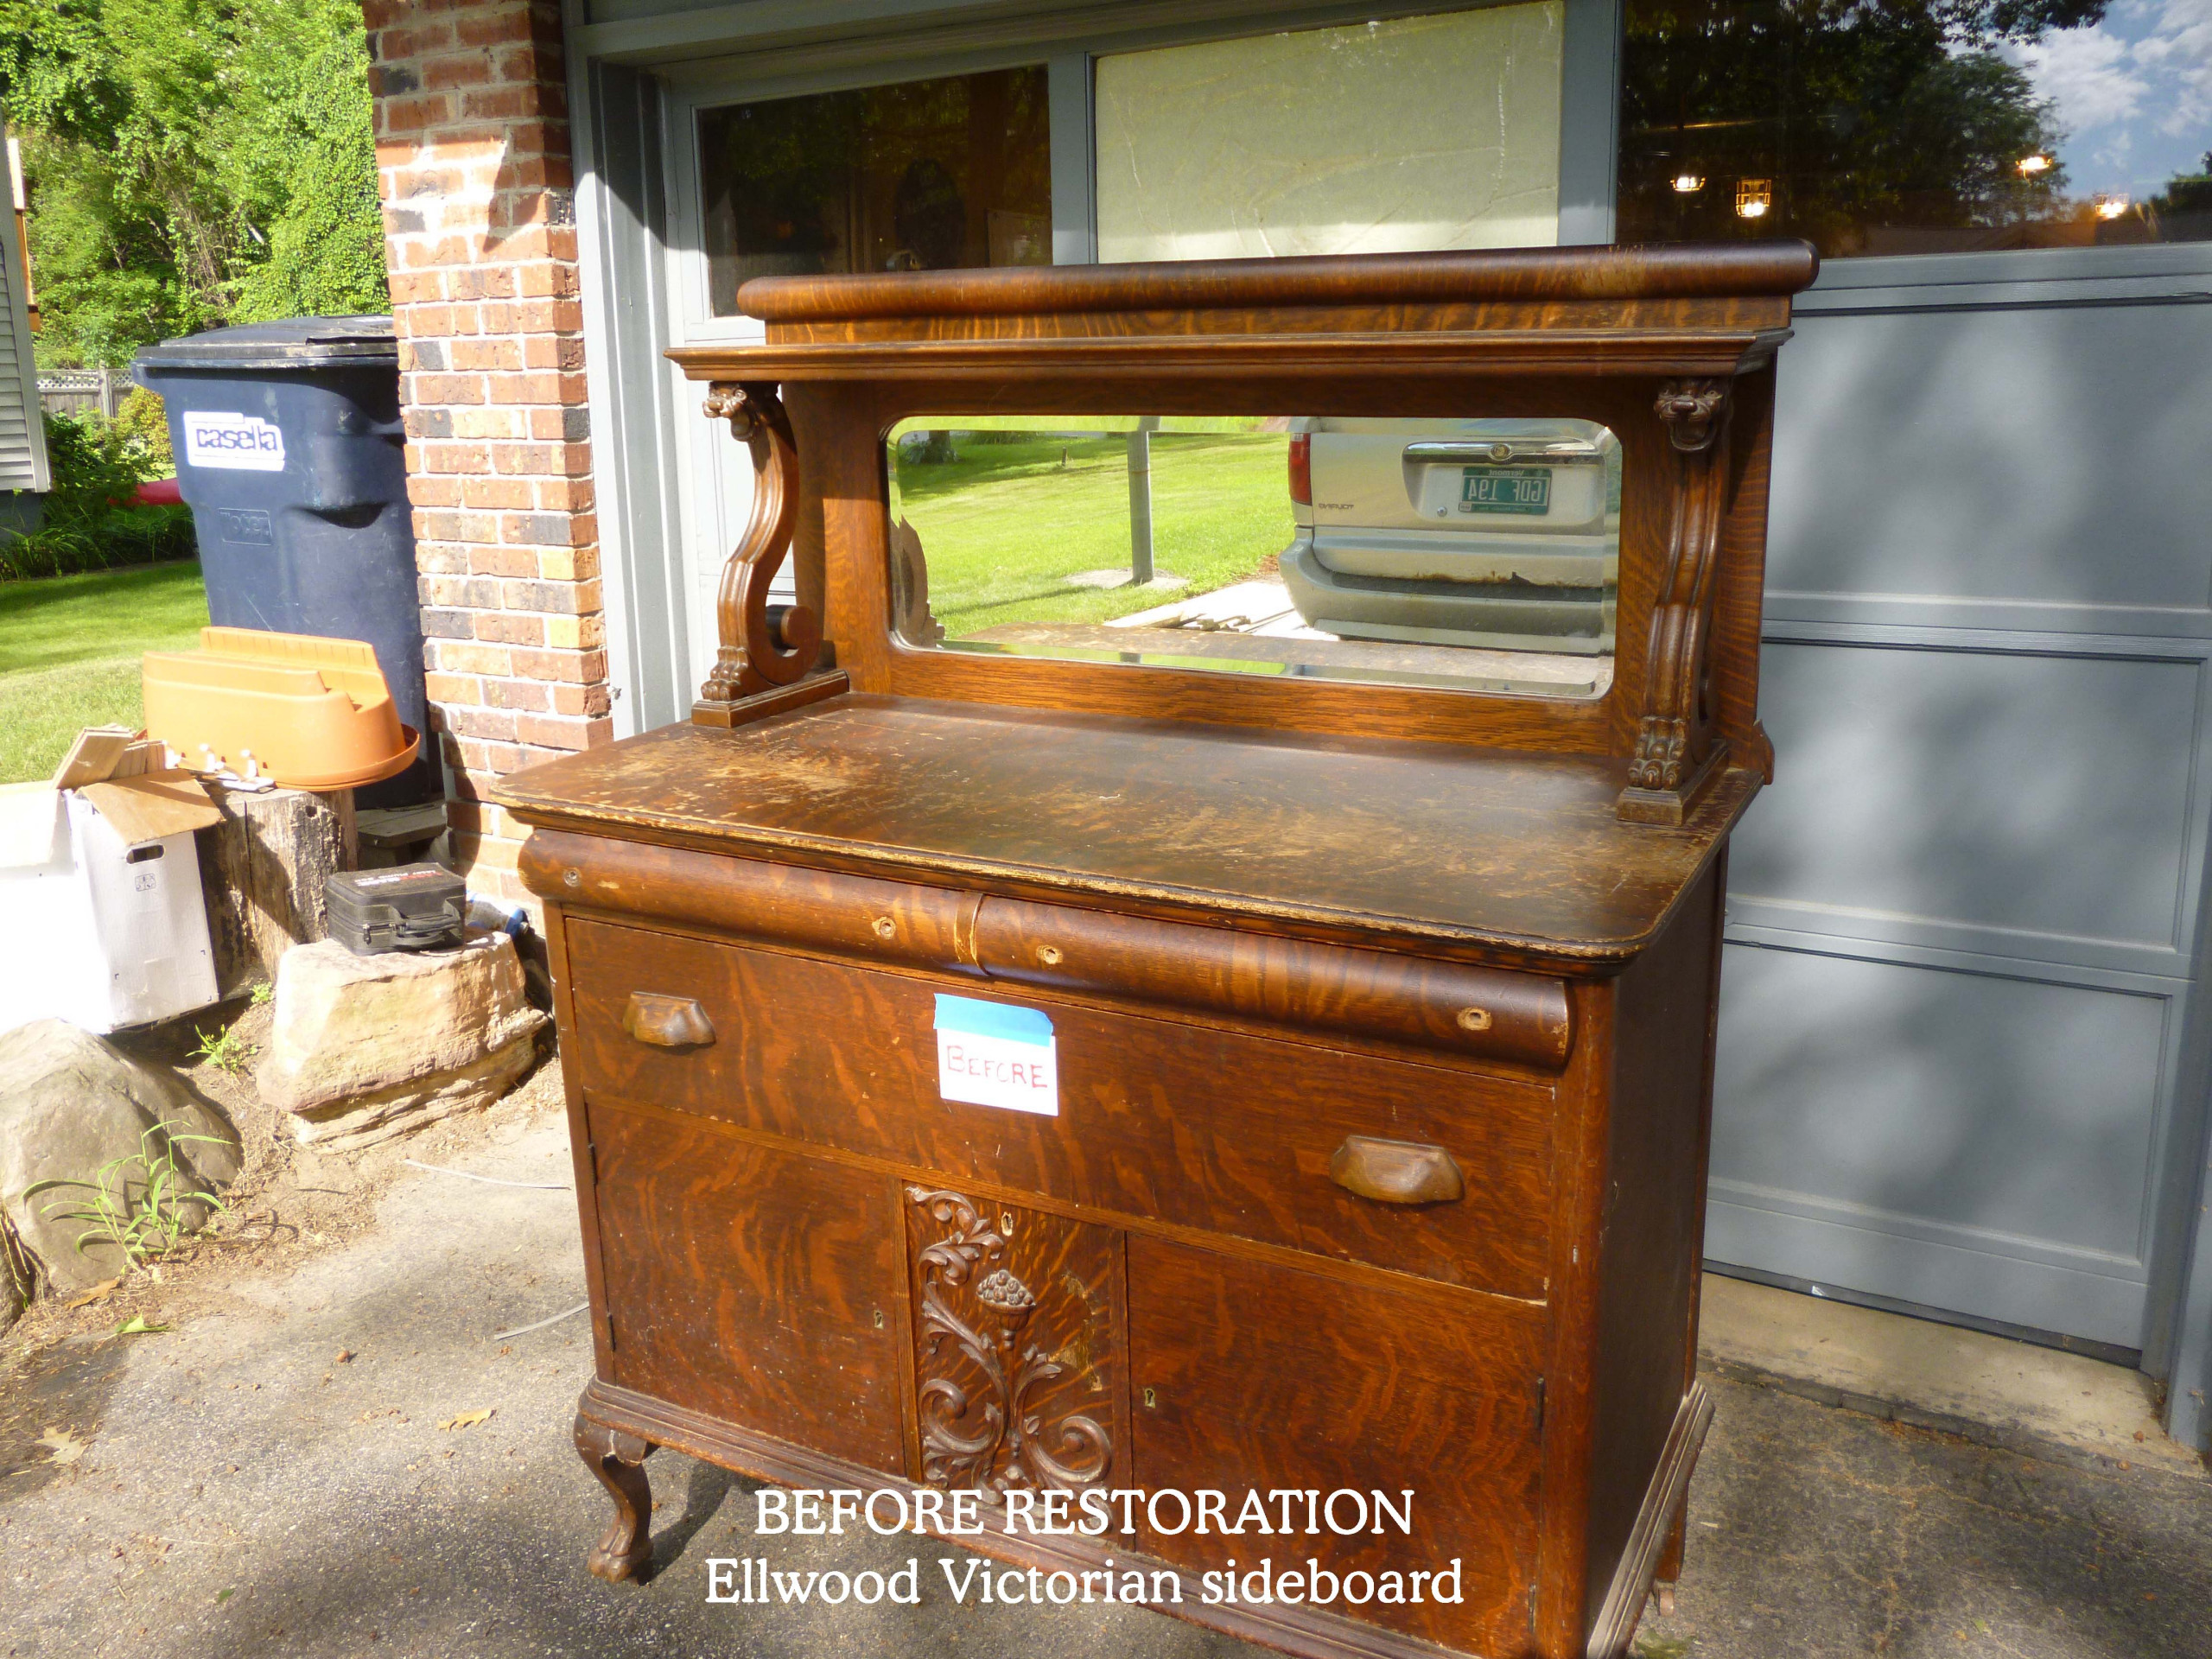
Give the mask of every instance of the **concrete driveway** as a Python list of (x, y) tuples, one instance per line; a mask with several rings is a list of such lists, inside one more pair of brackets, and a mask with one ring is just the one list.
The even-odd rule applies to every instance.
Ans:
[[(0, 1653), (40, 1656), (398, 1656), (971, 1654), (1162, 1659), (1252, 1650), (1140, 1609), (961, 1606), (930, 1568), (950, 1547), (868, 1538), (752, 1541), (747, 1484), (667, 1452), (654, 1457), (656, 1573), (645, 1586), (606, 1586), (583, 1570), (607, 1507), (568, 1442), (573, 1402), (591, 1363), (581, 1317), (500, 1338), (583, 1300), (572, 1198), (564, 1190), (499, 1185), (399, 1166), (361, 1231), (274, 1269), (245, 1268), (181, 1300), (166, 1334), (64, 1340), (18, 1360), (0, 1398)], [(2212, 1643), (2212, 1484), (2157, 1472), (2044, 1463), (1716, 1378), (1719, 1419), (1693, 1493), (1692, 1549), (1675, 1616), (1648, 1618), (1638, 1643), (1650, 1656), (2002, 1656), (2051, 1659), (2203, 1659)], [(707, 1604), (707, 1560), (766, 1554), (778, 1567), (885, 1570), (921, 1555), (925, 1598), (918, 1607), (766, 1608)], [(544, 1108), (410, 1154), (505, 1181), (565, 1185), (569, 1174), (562, 1121)]]

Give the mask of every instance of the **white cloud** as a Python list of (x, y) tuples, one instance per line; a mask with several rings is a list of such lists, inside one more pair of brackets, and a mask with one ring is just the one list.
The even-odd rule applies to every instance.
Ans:
[(2004, 48), (2004, 56), (2028, 72), (2037, 95), (2057, 104), (2061, 124), (2077, 137), (2142, 117), (2154, 120), (2158, 130), (2177, 137), (2212, 124), (2212, 0), (2120, 0), (2100, 23), (2077, 29), (2054, 31), (2035, 43)]
[[(2061, 124), (2075, 136), (2133, 118), (2152, 90), (2148, 81), (2131, 67), (2134, 48), (2099, 24), (2079, 29), (2054, 31), (2035, 44), (2015, 48), (2006, 54), (2027, 71), (2037, 94), (2057, 104)], [(2174, 3), (2193, 3), (2196, 0), (2174, 0)]]
[(2212, 0), (2166, 0), (2150, 34), (2133, 44), (2132, 60), (2157, 82), (2171, 105), (2160, 124), (2162, 131), (2177, 135), (2212, 120)]

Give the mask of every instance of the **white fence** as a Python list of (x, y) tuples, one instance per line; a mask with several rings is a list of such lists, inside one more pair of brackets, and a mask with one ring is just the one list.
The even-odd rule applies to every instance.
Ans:
[(67, 414), (94, 410), (112, 419), (123, 397), (127, 396), (131, 385), (127, 377), (105, 367), (96, 370), (60, 372), (38, 375), (41, 407), (48, 413)]

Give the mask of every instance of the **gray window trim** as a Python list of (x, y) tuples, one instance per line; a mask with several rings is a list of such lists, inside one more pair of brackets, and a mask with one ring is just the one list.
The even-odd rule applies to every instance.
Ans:
[(1558, 202), (1558, 245), (1603, 245), (1615, 241), (1619, 131), (1619, 82), (1625, 13), (1624, 0), (1565, 0)]
[(1053, 264), (1084, 265), (1096, 261), (1095, 94), (1094, 57), (1089, 53), (1063, 53), (1047, 60)]
[(747, 81), (759, 80), (867, 66), (903, 65), (918, 54), (945, 55), (1020, 47), (1029, 61), (1077, 49), (1099, 55), (1153, 46), (1222, 39), (1517, 3), (1514, 0), (1028, 0), (1028, 3), (944, 4), (944, 0), (816, 0), (801, 9), (780, 0), (746, 0), (740, 3), (647, 18), (588, 23), (571, 29), (567, 41), (572, 55), (631, 63), (665, 76)]
[(669, 327), (669, 296), (658, 245), (658, 229), (667, 221), (660, 86), (653, 79), (617, 64), (580, 65), (587, 86), (571, 107), (583, 112), (601, 165), (578, 181), (576, 206), (580, 253), (592, 275), (585, 284), (587, 391), (593, 454), (610, 683), (618, 691), (613, 711), (618, 732), (627, 734), (684, 717), (690, 709), (688, 616), (683, 596), (678, 471), (667, 448), (675, 421), (669, 383), (654, 344)]

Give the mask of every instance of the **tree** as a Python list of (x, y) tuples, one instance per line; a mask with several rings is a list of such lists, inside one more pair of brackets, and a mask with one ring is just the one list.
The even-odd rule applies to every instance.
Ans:
[[(1997, 243), (2028, 233), (2017, 228), (2067, 216), (2064, 169), (2052, 160), (2065, 135), (2023, 72), (1997, 54), (1997, 45), (2097, 21), (2105, 0), (1630, 0), (1624, 79), (1622, 213), (1624, 238), (1803, 234), (1829, 254), (1909, 251), (1921, 241)], [(1739, 216), (1730, 182), (1764, 179), (1773, 193), (1770, 211), (1758, 219)], [(1675, 190), (1675, 176), (1707, 177), (1720, 188)]]
[(295, 314), (387, 309), (373, 161), (365, 39), (359, 7), (346, 0), (0, 0), (0, 98), (23, 140), (33, 261), (42, 317), (40, 359), (54, 365), (124, 362), (143, 343), (225, 321)]

